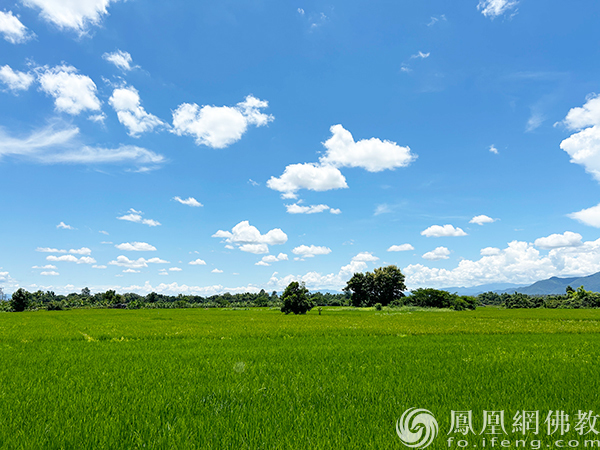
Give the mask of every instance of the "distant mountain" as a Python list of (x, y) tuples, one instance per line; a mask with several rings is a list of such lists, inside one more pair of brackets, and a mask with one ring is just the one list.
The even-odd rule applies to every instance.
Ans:
[(584, 277), (577, 277), (563, 278), (553, 277), (549, 279), (537, 282), (527, 287), (517, 289), (518, 292), (530, 295), (548, 295), (565, 294), (567, 286), (571, 286), (574, 290), (581, 286), (583, 286), (587, 291), (600, 292), (600, 272), (594, 274)]
[(516, 292), (531, 295), (556, 295), (565, 294), (567, 286), (571, 286), (574, 290), (582, 285), (587, 291), (600, 292), (600, 272), (594, 274), (584, 277), (576, 277), (562, 278), (554, 277), (544, 280), (538, 281), (531, 285), (522, 285), (503, 283), (498, 283), (482, 285), (467, 288), (463, 287), (455, 287), (443, 288), (443, 290), (461, 295), (467, 295), (476, 296), (481, 293), (491, 291), (499, 294), (506, 293), (512, 294)]

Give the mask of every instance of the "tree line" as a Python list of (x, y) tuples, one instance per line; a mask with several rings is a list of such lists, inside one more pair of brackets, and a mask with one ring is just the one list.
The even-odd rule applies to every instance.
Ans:
[(549, 308), (553, 309), (560, 308), (565, 309), (588, 308), (600, 308), (600, 293), (586, 290), (581, 286), (575, 290), (570, 286), (568, 286), (564, 295), (539, 295), (533, 296), (521, 293), (504, 293), (500, 294), (493, 292), (488, 292), (477, 295), (478, 300), (484, 305), (491, 305), (502, 306), (509, 309), (528, 308)]

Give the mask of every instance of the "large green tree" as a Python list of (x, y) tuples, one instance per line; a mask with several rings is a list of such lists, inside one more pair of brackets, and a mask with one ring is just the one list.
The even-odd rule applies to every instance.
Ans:
[(283, 305), (280, 310), (286, 314), (292, 313), (297, 314), (304, 314), (312, 308), (313, 304), (307, 295), (309, 291), (308, 290), (303, 283), (299, 283), (294, 281), (287, 286), (282, 296)]
[(383, 306), (389, 305), (392, 301), (402, 298), (406, 289), (404, 276), (398, 267), (394, 265), (384, 267), (375, 269), (374, 272), (359, 273), (355, 273), (347, 283), (344, 291), (351, 294), (351, 301), (352, 305), (357, 307), (364, 306), (372, 306), (379, 303)]
[(30, 295), (27, 291), (22, 288), (20, 288), (13, 293), (11, 300), (11, 306), (14, 311), (21, 312), (25, 310), (29, 306), (30, 300)]

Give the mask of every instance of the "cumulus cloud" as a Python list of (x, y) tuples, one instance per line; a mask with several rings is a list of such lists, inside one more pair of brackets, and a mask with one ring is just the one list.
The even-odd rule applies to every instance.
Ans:
[(552, 234), (546, 237), (539, 238), (535, 240), (534, 245), (539, 248), (546, 249), (550, 249), (568, 247), (577, 247), (583, 245), (582, 240), (582, 235), (568, 231), (562, 234)]
[(378, 260), (379, 260), (379, 258), (375, 256), (370, 252), (360, 252), (352, 258), (352, 261), (357, 262), (355, 261), (362, 262), (374, 262)]
[(432, 251), (428, 252), (423, 255), (422, 254), (422, 258), (433, 261), (438, 260), (445, 259), (449, 259), (450, 251), (445, 247), (438, 247)]
[(125, 251), (154, 251), (158, 250), (154, 246), (144, 242), (125, 242), (127, 243), (122, 243), (114, 246), (118, 249)]
[(332, 250), (330, 248), (323, 246), (318, 246), (312, 245), (310, 246), (302, 245), (294, 248), (291, 252), (299, 256), (299, 258), (306, 258), (313, 257), (317, 255), (325, 255), (331, 253)]
[(74, 230), (75, 228), (69, 225), (68, 225), (61, 221), (56, 227), (58, 229), (63, 229)]
[(306, 189), (316, 191), (325, 191), (334, 189), (347, 188), (346, 179), (338, 169), (330, 165), (319, 165), (315, 163), (300, 163), (288, 165), (285, 169), (284, 172), (279, 178), (271, 177), (267, 182), (267, 186), (271, 189), (281, 192), (283, 198), (297, 198), (296, 192), (301, 189)]
[(140, 273), (140, 271), (138, 270), (133, 269), (129, 268), (130, 269), (125, 269), (121, 272), (126, 273)]
[(169, 271), (174, 272), (179, 272), (183, 270), (184, 269), (182, 269), (178, 267), (172, 267), (168, 269)]
[(494, 154), (498, 154), (498, 149), (493, 145), (492, 144), (489, 148), (489, 151)]
[(588, 96), (586, 103), (581, 107), (571, 108), (563, 122), (570, 130), (578, 131), (561, 142), (560, 148), (569, 154), (572, 163), (579, 164), (598, 181), (600, 181), (600, 95)]
[(487, 247), (480, 250), (480, 252), (481, 256), (493, 256), (497, 255), (501, 253), (501, 251), (499, 248), (491, 247)]
[(516, 7), (519, 1), (503, 0), (480, 0), (480, 1), (477, 7), (481, 12), (484, 16), (492, 18), (492, 19), (499, 16)]
[(11, 92), (15, 93), (19, 91), (30, 89), (29, 88), (34, 81), (34, 77), (32, 74), (18, 71), (14, 71), (10, 66), (6, 65), (0, 67), (0, 82), (4, 83)]
[(394, 252), (409, 251), (414, 250), (414, 247), (410, 244), (403, 244), (399, 245), (394, 245), (390, 246), (387, 250), (389, 252)]
[(283, 253), (279, 253), (277, 256), (273, 255), (268, 255), (263, 257), (259, 262), (255, 263), (255, 265), (266, 266), (270, 266), (271, 263), (277, 262), (285, 260), (288, 260), (288, 255)]
[(0, 34), (2, 34), (5, 40), (13, 44), (20, 44), (26, 42), (35, 36), (35, 34), (29, 31), (21, 22), (18, 17), (13, 14), (12, 11), (0, 11)]
[(47, 247), (40, 247), (36, 248), (37, 253), (38, 252), (53, 253), (66, 253), (66, 250), (62, 249), (51, 248)]
[(485, 215), (479, 215), (474, 217), (468, 222), (470, 223), (474, 223), (480, 225), (482, 225), (488, 223), (492, 223), (497, 220)]
[(86, 110), (95, 111), (99, 111), (101, 107), (101, 103), (96, 94), (97, 90), (96, 84), (87, 76), (79, 74), (76, 68), (72, 66), (63, 65), (52, 68), (45, 67), (37, 69), (40, 73), (39, 77), (40, 87), (42, 91), (54, 98), (55, 104), (55, 109), (60, 112), (64, 112), (73, 115), (77, 115)]
[(197, 260), (191, 261), (187, 264), (192, 265), (206, 265), (206, 262), (204, 260), (200, 259), (195, 259)]
[(273, 229), (262, 235), (256, 227), (250, 225), (248, 221), (242, 221), (232, 228), (231, 232), (222, 230), (218, 230), (212, 237), (222, 238), (226, 243), (236, 245), (243, 251), (258, 254), (269, 253), (268, 245), (280, 245), (287, 242), (288, 237), (281, 229), (277, 228)]
[(92, 250), (86, 247), (83, 247), (79, 249), (71, 249), (70, 248), (69, 253), (73, 254), (84, 255), (90, 255)]
[(152, 227), (161, 225), (161, 223), (155, 220), (151, 219), (144, 219), (142, 216), (143, 212), (134, 210), (136, 209), (131, 208), (128, 212), (129, 213), (122, 216), (117, 217), (118, 220), (123, 220), (132, 222), (137, 223), (141, 223)]
[(407, 166), (416, 159), (416, 155), (412, 154), (409, 147), (402, 147), (391, 141), (385, 140), (383, 141), (377, 138), (365, 139), (355, 142), (352, 134), (341, 125), (335, 125), (330, 128), (333, 136), (323, 144), (327, 150), (324, 156), (320, 158), (320, 162), (324, 165), (328, 164), (338, 167), (358, 167), (363, 168), (370, 172), (375, 172)]
[(300, 205), (297, 203), (285, 205), (288, 213), (293, 214), (311, 214), (320, 213), (328, 210), (333, 214), (337, 214), (341, 213), (341, 210), (331, 208), (327, 205), (322, 204), (318, 205), (312, 205), (308, 206)]
[(421, 232), (421, 235), (428, 237), (446, 237), (453, 236), (451, 237), (460, 236), (466, 236), (467, 234), (460, 228), (448, 224), (442, 226), (434, 225)]
[(576, 220), (586, 225), (595, 227), (600, 229), (600, 203), (598, 205), (569, 214), (568, 213), (568, 217)]
[(91, 25), (99, 25), (103, 17), (108, 13), (107, 9), (111, 2), (115, 2), (119, 0), (78, 0), (74, 1), (54, 0), (22, 0), (23, 4), (31, 8), (39, 10), (41, 18), (46, 21), (55, 25), (60, 29), (68, 29), (76, 32), (81, 35), (84, 34)]
[(197, 145), (204, 145), (214, 148), (224, 148), (238, 141), (247, 130), (249, 125), (264, 126), (274, 119), (273, 115), (262, 114), (261, 109), (268, 107), (268, 103), (249, 95), (245, 100), (233, 107), (223, 106), (219, 107), (207, 105), (201, 107), (196, 104), (183, 103), (173, 113), (173, 132), (178, 135), (188, 135), (194, 137)]
[(444, 269), (430, 268), (420, 264), (410, 265), (402, 270), (407, 278), (407, 284), (412, 288), (421, 286), (434, 287), (461, 286), (473, 286), (490, 283), (505, 283), (528, 284), (555, 276), (569, 277), (574, 276), (585, 276), (600, 271), (600, 239), (593, 241), (588, 241), (579, 246), (554, 248), (544, 255), (530, 243), (518, 241), (511, 241), (506, 248), (501, 250), (485, 251), (486, 255), (475, 261), (464, 259), (453, 269)]
[(53, 265), (49, 264), (42, 266), (32, 266), (32, 269), (57, 269), (57, 267)]
[(193, 207), (202, 207), (203, 205), (194, 198), (192, 197), (188, 197), (187, 199), (183, 199), (178, 196), (177, 196), (172, 199), (182, 204)]
[(78, 264), (95, 264), (96, 260), (92, 257), (84, 256), (78, 259), (78, 258), (70, 254), (68, 255), (64, 255), (60, 256), (50, 255), (45, 258), (49, 261), (56, 262), (74, 262)]
[(141, 257), (136, 260), (131, 260), (124, 255), (120, 255), (114, 260), (109, 262), (108, 264), (118, 266), (136, 269), (137, 268), (143, 268), (148, 267), (148, 264), (167, 264), (170, 262), (156, 257), (145, 260), (147, 259)]
[(134, 88), (130, 86), (129, 87), (119, 88), (114, 90), (112, 95), (109, 99), (109, 103), (117, 113), (118, 120), (128, 129), (128, 134), (133, 137), (138, 137), (141, 133), (150, 132), (156, 128), (166, 125), (158, 117), (146, 112), (144, 108), (140, 105), (140, 97), (138, 91)]
[(48, 276), (56, 276), (61, 275), (58, 272), (54, 271), (43, 271), (39, 274), (41, 275)]
[(101, 56), (107, 61), (110, 62), (120, 69), (125, 72), (130, 71), (135, 67), (132, 64), (132, 58), (130, 54), (121, 50), (117, 50), (112, 53), (105, 53)]
[(216, 268), (212, 270), (211, 273), (223, 273), (223, 270), (221, 270)]

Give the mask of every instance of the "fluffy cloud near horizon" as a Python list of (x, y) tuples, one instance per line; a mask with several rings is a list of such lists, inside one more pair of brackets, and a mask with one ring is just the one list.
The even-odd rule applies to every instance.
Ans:
[(79, 74), (75, 67), (66, 65), (62, 65), (51, 68), (46, 67), (38, 68), (39, 76), (40, 89), (47, 94), (54, 98), (55, 105), (55, 109), (60, 112), (64, 112), (71, 115), (77, 115), (86, 110), (97, 111), (101, 110), (101, 103), (97, 96), (97, 87), (90, 77)]
[(403, 269), (408, 284), (411, 288), (422, 287), (474, 286), (491, 283), (501, 283), (528, 284), (555, 276), (585, 276), (600, 271), (600, 239), (593, 241), (588, 241), (579, 246), (554, 248), (543, 254), (535, 248), (534, 244), (521, 241), (511, 241), (505, 249), (486, 248), (482, 250), (482, 257), (476, 261), (464, 259), (453, 269), (444, 269), (432, 268), (419, 264), (412, 264)]
[(84, 34), (91, 25), (99, 25), (103, 17), (108, 14), (107, 9), (111, 2), (115, 2), (119, 0), (78, 0), (74, 1), (52, 0), (22, 0), (23, 4), (33, 9), (39, 9), (41, 18), (46, 21), (55, 25), (60, 29), (69, 29), (76, 32), (80, 35)]
[(224, 148), (240, 140), (242, 136), (247, 130), (249, 125), (254, 125), (258, 127), (267, 125), (270, 121), (274, 120), (274, 116), (261, 113), (261, 109), (268, 107), (268, 103), (249, 95), (245, 100), (233, 107), (223, 106), (219, 107), (207, 105), (201, 107), (196, 104), (182, 103), (173, 113), (173, 133), (181, 136), (186, 135), (194, 137), (197, 145), (204, 145), (214, 148)]
[(438, 225), (434, 225), (421, 232), (421, 235), (428, 237), (453, 237), (466, 236), (467, 234), (462, 229), (449, 224), (447, 224), (442, 226)]
[(127, 243), (122, 243), (114, 246), (118, 249), (125, 251), (154, 251), (158, 250), (154, 246), (144, 242), (125, 242)]
[(28, 30), (21, 22), (18, 17), (13, 14), (12, 11), (0, 11), (0, 34), (2, 34), (5, 40), (13, 44), (19, 44), (24, 43), (33, 38), (35, 34)]
[(148, 267), (148, 264), (168, 264), (170, 261), (163, 260), (157, 257), (153, 258), (147, 259), (141, 257), (136, 260), (131, 260), (124, 255), (120, 255), (115, 260), (109, 261), (108, 265), (113, 265), (118, 266), (125, 267), (133, 269), (142, 268)]
[(238, 246), (240, 250), (251, 253), (258, 254), (269, 253), (269, 245), (280, 245), (287, 242), (288, 237), (281, 229), (277, 228), (273, 229), (262, 235), (256, 227), (250, 225), (248, 221), (242, 221), (233, 227), (231, 232), (222, 230), (218, 230), (212, 237), (222, 238), (226, 243)]
[(0, 81), (6, 85), (11, 92), (15, 93), (21, 91), (28, 90), (31, 85), (35, 80), (34, 76), (30, 73), (27, 73), (13, 70), (10, 66), (6, 65), (0, 67)]
[(139, 92), (132, 86), (127, 87), (115, 89), (108, 102), (113, 108), (117, 114), (119, 122), (127, 128), (129, 136), (136, 137), (143, 133), (153, 131), (155, 128), (167, 125), (157, 117), (149, 113), (142, 107)]
[(580, 234), (567, 231), (561, 235), (562, 234), (552, 234), (546, 237), (535, 239), (534, 245), (539, 248), (546, 249), (551, 249), (567, 247), (577, 247), (583, 245), (582, 241), (582, 237)]
[(64, 255), (60, 256), (50, 255), (46, 257), (46, 260), (54, 262), (74, 262), (78, 264), (94, 264), (97, 262), (94, 258), (87, 256), (83, 256), (79, 259), (72, 255)]
[(296, 247), (291, 251), (296, 255), (298, 255), (300, 259), (307, 258), (311, 258), (317, 255), (325, 255), (331, 253), (332, 250), (330, 248), (323, 246), (319, 246), (311, 245), (309, 246), (303, 245)]

